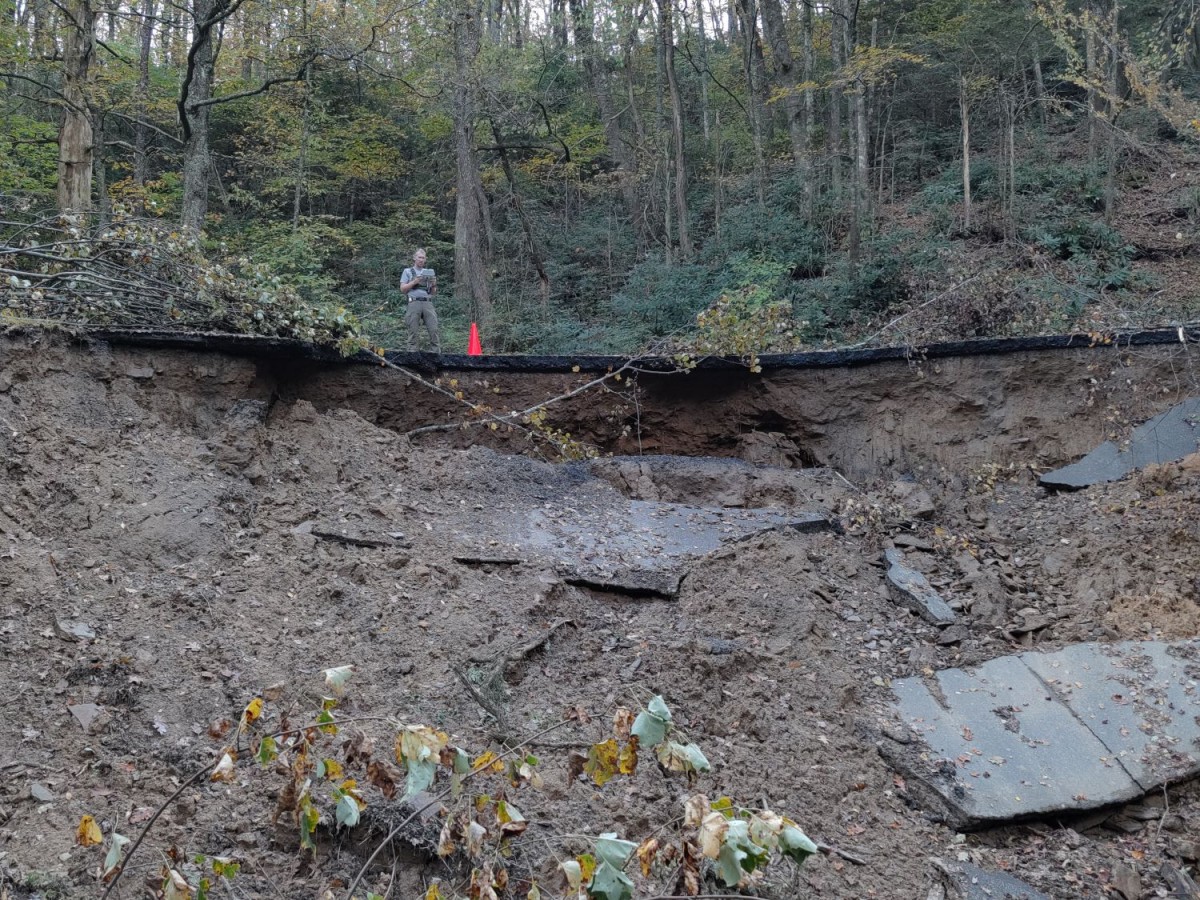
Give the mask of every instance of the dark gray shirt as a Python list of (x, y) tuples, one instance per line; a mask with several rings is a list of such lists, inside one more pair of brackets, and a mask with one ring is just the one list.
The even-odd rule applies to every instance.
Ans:
[(432, 287), (436, 282), (436, 277), (434, 269), (428, 267), (424, 268), (409, 267), (404, 269), (401, 278), (401, 283), (406, 284), (419, 277), (425, 279), (424, 283), (413, 287), (407, 295), (410, 300), (427, 300), (432, 296), (426, 286)]

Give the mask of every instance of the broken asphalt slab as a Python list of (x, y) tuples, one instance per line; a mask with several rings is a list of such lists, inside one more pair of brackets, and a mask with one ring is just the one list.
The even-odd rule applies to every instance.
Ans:
[(909, 778), (923, 802), (936, 806), (955, 828), (974, 828), (1053, 814), (1080, 812), (1134, 799), (1153, 789), (1200, 773), (1200, 640), (1169, 643), (1079, 644), (1061, 651), (1001, 657), (972, 670), (946, 669), (929, 679), (907, 678), (892, 683), (898, 699), (893, 712), (918, 740), (905, 745), (884, 737), (880, 751)]
[(1135, 428), (1126, 448), (1120, 449), (1112, 442), (1105, 442), (1075, 463), (1042, 475), (1039, 479), (1040, 485), (1053, 489), (1080, 489), (1091, 485), (1118, 480), (1129, 473), (1150, 465), (1177, 461), (1197, 451), (1200, 446), (1200, 398), (1190, 398)]
[(956, 616), (952, 609), (932, 587), (924, 575), (906, 565), (903, 554), (893, 546), (885, 549), (884, 557), (889, 565), (886, 575), (891, 595), (897, 603), (912, 610), (924, 619), (934, 625), (949, 625), (955, 622)]
[(1052, 900), (1048, 896), (1007, 873), (988, 871), (966, 862), (945, 862), (935, 859), (933, 863), (949, 890), (949, 896), (957, 900)]
[[(739, 460), (708, 459), (680, 460), (655, 457), (647, 459), (614, 458), (601, 465), (525, 468), (513, 477), (536, 477), (532, 503), (522, 497), (505, 505), (463, 510), (448, 525), (461, 539), (460, 559), (512, 559), (552, 569), (566, 584), (635, 597), (674, 598), (692, 562), (726, 546), (770, 532), (814, 533), (835, 529), (835, 525), (815, 499), (841, 487), (830, 487), (827, 473), (796, 473), (767, 466), (751, 466)], [(493, 456), (496, 465), (511, 468), (509, 461)], [(772, 504), (748, 507), (740, 504), (766, 501)], [(728, 474), (736, 490), (722, 480)]]

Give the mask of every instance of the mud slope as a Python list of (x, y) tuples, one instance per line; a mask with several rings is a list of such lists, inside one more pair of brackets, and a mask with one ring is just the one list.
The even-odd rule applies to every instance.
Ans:
[[(1034, 823), (961, 836), (932, 818), (872, 746), (889, 719), (891, 679), (1076, 641), (1200, 635), (1200, 464), (1195, 457), (1076, 494), (1045, 494), (1033, 469), (1064, 462), (1187, 396), (1197, 377), (1188, 348), (1095, 349), (1051, 355), (775, 373), (767, 379), (661, 376), (572, 400), (554, 422), (611, 450), (734, 456), (786, 470), (759, 469), (740, 494), (701, 470), (566, 468), (512, 453), (524, 439), (478, 429), (403, 435), (414, 427), (453, 420), (449, 405), (385, 370), (184, 351), (144, 350), (24, 334), (0, 346), (0, 670), (6, 697), (0, 739), (0, 892), (15, 897), (96, 896), (101, 849), (75, 847), (75, 828), (84, 813), (127, 836), (230, 739), (209, 734), (265, 692), (267, 723), (304, 721), (326, 692), (323, 668), (356, 664), (341, 713), (386, 750), (395, 734), (383, 717), (438, 726), (474, 752), (492, 746), (497, 732), (532, 735), (573, 711), (571, 721), (534, 747), (545, 786), (510, 791), (531, 825), (506, 863), (557, 897), (559, 884), (544, 861), (583, 850), (576, 836), (611, 831), (636, 841), (679, 814), (689, 786), (648, 764), (601, 787), (569, 775), (569, 753), (608, 736), (613, 711), (661, 694), (715, 769), (694, 788), (792, 814), (812, 837), (855, 858), (818, 855), (796, 874), (783, 866), (757, 888), (763, 897), (919, 898), (942, 896), (935, 858), (1008, 871), (1053, 898), (1126, 896), (1168, 896), (1162, 868), (1195, 866), (1200, 797), (1194, 784), (1080, 821)], [(157, 821), (122, 881), (123, 896), (141, 896), (168, 851), (237, 857), (236, 897), (339, 897), (399, 812), (373, 785), (363, 825), (339, 836), (322, 824), (316, 863), (304, 861), (287, 814), (272, 826), (283, 777), (246, 763), (233, 784), (197, 782)], [(522, 545), (519, 514), (568, 527), (635, 501), (827, 513), (839, 530), (767, 529), (679, 563), (683, 578), (674, 597), (580, 586), (569, 559)], [(891, 539), (957, 610), (961, 624), (939, 631), (889, 599), (880, 550)], [(442, 373), (515, 408), (573, 388), (585, 375), (508, 376)], [(461, 870), (410, 851), (397, 866), (393, 897), (418, 898), (432, 878), (452, 879)], [(485, 698), (505, 719), (498, 724), (459, 681), (507, 660)], [(669, 871), (640, 884), (643, 897), (674, 892)], [(382, 894), (393, 866), (390, 852), (368, 880)], [(592, 539), (619, 566), (627, 542)], [(99, 706), (86, 731), (68, 706)]]

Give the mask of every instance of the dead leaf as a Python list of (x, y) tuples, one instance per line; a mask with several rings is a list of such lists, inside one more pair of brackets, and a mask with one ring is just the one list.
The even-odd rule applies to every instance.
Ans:
[(236, 780), (236, 775), (234, 757), (234, 751), (226, 750), (217, 764), (214, 768), (210, 776), (210, 780), (216, 782), (232, 782)]
[(367, 767), (367, 773), (368, 781), (379, 789), (387, 799), (394, 799), (397, 790), (396, 784), (402, 777), (401, 773), (391, 764), (385, 760), (372, 760)]
[(634, 714), (628, 709), (624, 707), (619, 707), (615, 712), (613, 718), (613, 727), (614, 733), (618, 739), (624, 741), (629, 739), (635, 718)]
[(649, 877), (651, 871), (651, 867), (656, 858), (659, 846), (659, 842), (657, 838), (652, 837), (643, 841), (635, 850), (635, 855), (638, 860), (640, 868), (644, 877)]
[(83, 815), (77, 829), (76, 842), (79, 846), (86, 847), (97, 845), (103, 842), (103, 833), (92, 815)]

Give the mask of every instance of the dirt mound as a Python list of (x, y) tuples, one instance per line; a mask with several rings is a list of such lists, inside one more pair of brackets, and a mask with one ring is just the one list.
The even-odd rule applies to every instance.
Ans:
[[(195, 353), (154, 353), (26, 339), (5, 345), (0, 388), (0, 668), (7, 682), (6, 727), (0, 730), (0, 880), (11, 897), (94, 896), (101, 849), (74, 846), (81, 815), (129, 836), (232, 737), (214, 737), (256, 696), (265, 696), (268, 727), (305, 720), (329, 691), (321, 671), (350, 664), (357, 668), (338, 713), (387, 752), (398, 722), (434, 725), (477, 753), (506, 736), (531, 736), (570, 715), (568, 724), (533, 744), (544, 786), (508, 790), (532, 826), (513, 846), (510, 869), (538, 876), (551, 896), (559, 883), (543, 862), (581, 851), (579, 836), (611, 831), (638, 842), (680, 815), (689, 784), (648, 764), (601, 787), (572, 773), (570, 756), (609, 736), (612, 713), (661, 694), (713, 766), (694, 789), (791, 814), (812, 838), (843, 852), (814, 857), (794, 876), (783, 866), (758, 885), (762, 897), (926, 898), (940, 878), (931, 856), (1010, 872), (1053, 897), (1111, 897), (1114, 879), (1139, 872), (1145, 897), (1166, 886), (1159, 869), (1194, 863), (1200, 794), (1184, 785), (1130, 813), (961, 835), (932, 820), (870, 743), (886, 719), (890, 679), (1068, 641), (1197, 634), (1200, 472), (1193, 459), (1074, 494), (1045, 494), (1028, 467), (975, 467), (898, 482), (894, 472), (849, 482), (832, 472), (771, 471), (746, 465), (738, 479), (668, 460), (612, 461), (565, 468), (491, 450), (414, 443), (350, 401), (359, 373), (327, 371), (279, 390), (254, 361)], [(520, 528), (502, 537), (474, 527), (512, 510), (569, 511), (562, 485), (619, 496), (603, 471), (636, 501), (823, 510), (841, 526), (836, 531), (764, 530), (686, 560), (676, 599), (588, 590), (520, 544)], [(340, 897), (398, 815), (396, 803), (366, 784), (363, 825), (338, 832), (323, 819), (316, 862), (306, 862), (288, 814), (272, 825), (286, 778), (251, 764), (238, 767), (236, 782), (187, 785), (150, 832), (121, 884), (132, 895), (158, 876), (165, 850), (239, 859), (238, 896)], [(880, 552), (889, 538), (960, 614), (960, 624), (940, 631), (891, 601)], [(430, 880), (463, 873), (409, 847), (392, 896), (418, 897)], [(381, 893), (394, 864), (391, 851), (367, 878)], [(670, 871), (646, 881), (645, 897), (674, 891)], [(99, 707), (86, 729), (70, 707)]]

